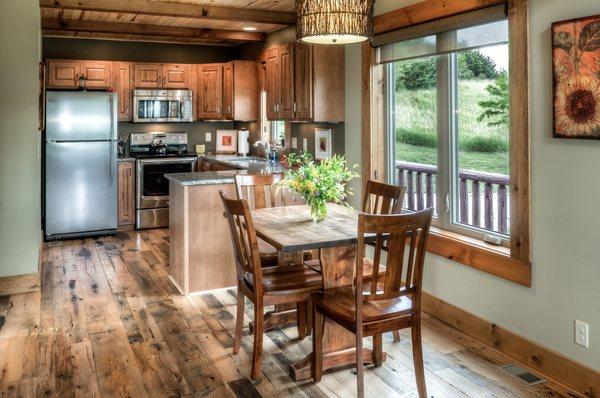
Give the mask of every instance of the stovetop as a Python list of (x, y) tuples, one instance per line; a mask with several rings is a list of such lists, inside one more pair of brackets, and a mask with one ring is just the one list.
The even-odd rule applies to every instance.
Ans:
[(156, 153), (146, 152), (141, 153), (131, 152), (130, 151), (129, 156), (136, 158), (165, 158), (188, 157), (195, 157), (198, 155), (193, 152), (184, 151), (186, 152), (173, 152), (161, 155)]

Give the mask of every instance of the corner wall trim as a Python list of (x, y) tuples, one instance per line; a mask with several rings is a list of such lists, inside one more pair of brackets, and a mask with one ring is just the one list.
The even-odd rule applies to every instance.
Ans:
[(32, 292), (40, 290), (40, 273), (30, 273), (32, 274), (16, 275), (17, 276), (1, 277), (0, 280), (0, 296), (5, 295), (10, 295), (14, 294)]
[(457, 307), (441, 300), (423, 291), (422, 296), (422, 311), (460, 331), (486, 344), (548, 377), (573, 389), (587, 397), (600, 397), (600, 373), (537, 343), (527, 339)]

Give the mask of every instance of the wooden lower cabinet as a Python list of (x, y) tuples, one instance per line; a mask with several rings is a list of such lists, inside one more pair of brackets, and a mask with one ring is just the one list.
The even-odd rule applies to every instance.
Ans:
[(135, 162), (131, 161), (123, 161), (118, 163), (118, 224), (120, 229), (125, 229), (132, 228), (135, 223), (135, 181), (134, 172)]

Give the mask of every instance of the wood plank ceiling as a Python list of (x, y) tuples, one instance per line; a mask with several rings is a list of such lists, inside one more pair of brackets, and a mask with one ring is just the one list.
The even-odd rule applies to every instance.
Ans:
[[(294, 0), (40, 0), (42, 35), (46, 37), (74, 37), (79, 38), (180, 43), (231, 46), (250, 41), (261, 41), (265, 39), (266, 34), (295, 23), (294, 8)], [(252, 31), (243, 30), (250, 27), (256, 29)]]

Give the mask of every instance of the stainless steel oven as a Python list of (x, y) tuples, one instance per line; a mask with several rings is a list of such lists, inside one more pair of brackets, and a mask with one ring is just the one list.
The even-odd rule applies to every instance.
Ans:
[(137, 159), (136, 186), (136, 228), (140, 229), (165, 227), (169, 225), (169, 181), (165, 178), (164, 174), (194, 172), (197, 159), (196, 157), (174, 157), (170, 158), (151, 158)]
[(193, 122), (193, 96), (191, 90), (134, 90), (133, 95), (134, 105), (133, 122)]

